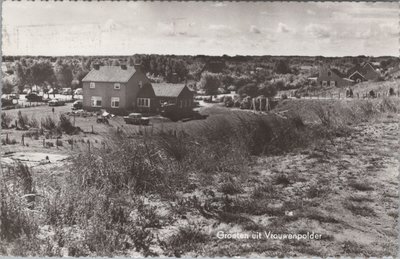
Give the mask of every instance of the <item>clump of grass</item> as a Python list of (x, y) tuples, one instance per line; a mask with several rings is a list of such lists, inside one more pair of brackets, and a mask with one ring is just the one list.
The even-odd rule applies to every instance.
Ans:
[[(75, 134), (79, 133), (79, 131), (77, 127), (73, 126), (71, 121), (70, 120), (65, 114), (61, 114), (59, 118), (59, 121), (58, 126), (59, 130), (66, 133), (67, 134), (72, 135), (70, 134)], [(51, 127), (53, 126), (52, 124)]]
[(220, 184), (219, 189), (219, 191), (225, 194), (230, 195), (238, 194), (243, 192), (243, 190), (239, 183), (234, 179), (232, 177), (228, 177), (224, 179), (222, 184)]
[(20, 111), (18, 111), (18, 116), (17, 114), (18, 118), (17, 117), (18, 126), (22, 129), (26, 129), (29, 125), (30, 122), (28, 116), (26, 114), (22, 114), (22, 112)]
[(207, 236), (203, 233), (201, 228), (195, 225), (191, 225), (179, 228), (178, 232), (167, 240), (164, 245), (164, 249), (167, 255), (170, 256), (180, 257), (182, 255), (190, 251), (195, 251), (200, 248), (201, 244), (202, 244), (207, 240)]
[(358, 216), (362, 216), (367, 217), (376, 216), (376, 214), (374, 210), (371, 207), (359, 205), (353, 203), (349, 201), (345, 201), (343, 204), (345, 208), (351, 211), (354, 215)]
[(51, 131), (55, 130), (57, 128), (57, 124), (54, 119), (50, 116), (49, 116), (42, 118), (41, 124), (44, 129)]
[(288, 176), (284, 174), (280, 174), (274, 179), (274, 183), (278, 185), (282, 185), (286, 186), (290, 184), (291, 184), (291, 182), (288, 177)]
[(351, 181), (349, 184), (349, 186), (357, 190), (362, 191), (370, 191), (374, 190), (374, 189), (371, 184), (367, 182)]
[(1, 115), (1, 128), (4, 129), (8, 129), (10, 126), (11, 120), (12, 122), (12, 117), (6, 113), (4, 112), (2, 112)]

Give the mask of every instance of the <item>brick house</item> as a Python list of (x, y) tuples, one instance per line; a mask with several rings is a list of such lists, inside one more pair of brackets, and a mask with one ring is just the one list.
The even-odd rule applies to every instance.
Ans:
[[(95, 65), (93, 69), (83, 78), (83, 107), (85, 110), (94, 111), (103, 109), (116, 114), (125, 114), (129, 111), (133, 111), (152, 107), (152, 104), (155, 100), (154, 92), (152, 92), (150, 81), (142, 70), (140, 65), (136, 65), (132, 67), (123, 65), (119, 66), (103, 66)], [(140, 91), (148, 92), (148, 97), (144, 98), (137, 98)]]
[(354, 81), (345, 77), (341, 72), (336, 69), (332, 68), (322, 68), (319, 72), (317, 79), (317, 84), (323, 87), (329, 87), (327, 86), (334, 87), (344, 87), (353, 85)]
[(177, 109), (183, 110), (192, 109), (194, 104), (193, 100), (194, 98), (194, 93), (184, 84), (157, 83), (153, 83), (152, 85), (155, 95), (158, 100), (160, 106), (167, 104), (171, 105), (175, 105)]
[(367, 62), (362, 65), (357, 65), (352, 68), (348, 70), (347, 74), (349, 79), (351, 79), (356, 82), (361, 82), (371, 80), (375, 80), (381, 76), (380, 72), (371, 64), (371, 63)]

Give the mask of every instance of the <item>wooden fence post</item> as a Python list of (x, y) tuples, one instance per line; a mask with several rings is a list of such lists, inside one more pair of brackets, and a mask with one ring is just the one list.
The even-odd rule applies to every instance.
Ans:
[(45, 147), (45, 139), (43, 139), (43, 147)]
[(75, 140), (71, 139), (71, 150), (73, 150), (73, 145), (74, 141)]
[(94, 129), (92, 124), (91, 126), (91, 130), (92, 134), (94, 133)]
[(88, 140), (87, 144), (88, 142), (88, 151), (90, 154), (90, 141)]
[(24, 134), (22, 134), (21, 140), (21, 144), (24, 145)]

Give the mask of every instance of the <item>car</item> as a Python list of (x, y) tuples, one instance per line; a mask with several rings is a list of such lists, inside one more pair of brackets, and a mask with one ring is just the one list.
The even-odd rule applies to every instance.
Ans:
[(70, 88), (64, 88), (62, 91), (62, 95), (72, 95), (72, 89)]
[(28, 101), (33, 102), (41, 102), (43, 100), (43, 96), (41, 96), (35, 93), (30, 93), (25, 96), (25, 97)]
[(109, 124), (108, 118), (105, 116), (100, 115), (98, 116), (97, 117), (96, 122), (99, 123)]
[(72, 110), (76, 110), (83, 109), (83, 102), (82, 100), (79, 100), (75, 101), (72, 105)]
[(51, 106), (61, 106), (65, 105), (65, 102), (57, 99), (53, 99), (49, 101), (48, 100), (48, 105)]
[(131, 113), (127, 116), (124, 116), (124, 120), (127, 124), (142, 125), (148, 125), (149, 123), (149, 118), (145, 117), (143, 117), (141, 113)]
[(48, 92), (48, 94), (58, 94), (58, 89), (54, 88), (51, 88)]
[(82, 88), (78, 88), (74, 91), (74, 95), (82, 95), (83, 92), (81, 91), (83, 91)]

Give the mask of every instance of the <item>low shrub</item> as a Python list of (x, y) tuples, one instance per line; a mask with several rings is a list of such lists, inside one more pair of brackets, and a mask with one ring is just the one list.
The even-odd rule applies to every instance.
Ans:
[(370, 191), (374, 190), (373, 186), (370, 183), (366, 182), (355, 181), (351, 181), (349, 184), (349, 186), (357, 190), (362, 191)]
[(72, 134), (76, 134), (80, 131), (76, 128), (78, 127), (73, 126), (70, 120), (65, 114), (61, 114), (59, 118), (58, 129), (59, 127), (60, 131), (65, 132), (65, 133), (70, 135)]
[(28, 116), (26, 114), (22, 114), (22, 112), (20, 111), (18, 111), (18, 120), (17, 118), (18, 126), (22, 129), (26, 129), (29, 125), (30, 122)]
[(57, 139), (56, 142), (56, 146), (63, 146), (63, 143), (61, 139)]
[(163, 245), (163, 249), (168, 256), (172, 256), (179, 257), (184, 254), (191, 251), (195, 251), (200, 248), (203, 243), (207, 240), (207, 235), (203, 233), (201, 228), (195, 225), (190, 225), (183, 227), (179, 228), (178, 233), (169, 238)]
[(349, 201), (345, 201), (343, 205), (344, 205), (345, 208), (351, 211), (354, 215), (359, 216), (369, 217), (372, 216), (376, 216), (376, 214), (374, 210), (371, 207), (355, 204)]
[(6, 129), (10, 127), (10, 124), (12, 120), (12, 117), (6, 113), (4, 112), (2, 112), (1, 115), (1, 127), (2, 129)]
[(52, 131), (56, 129), (57, 125), (57, 124), (54, 119), (50, 116), (46, 116), (48, 117), (42, 118), (41, 123), (42, 127), (47, 130)]

